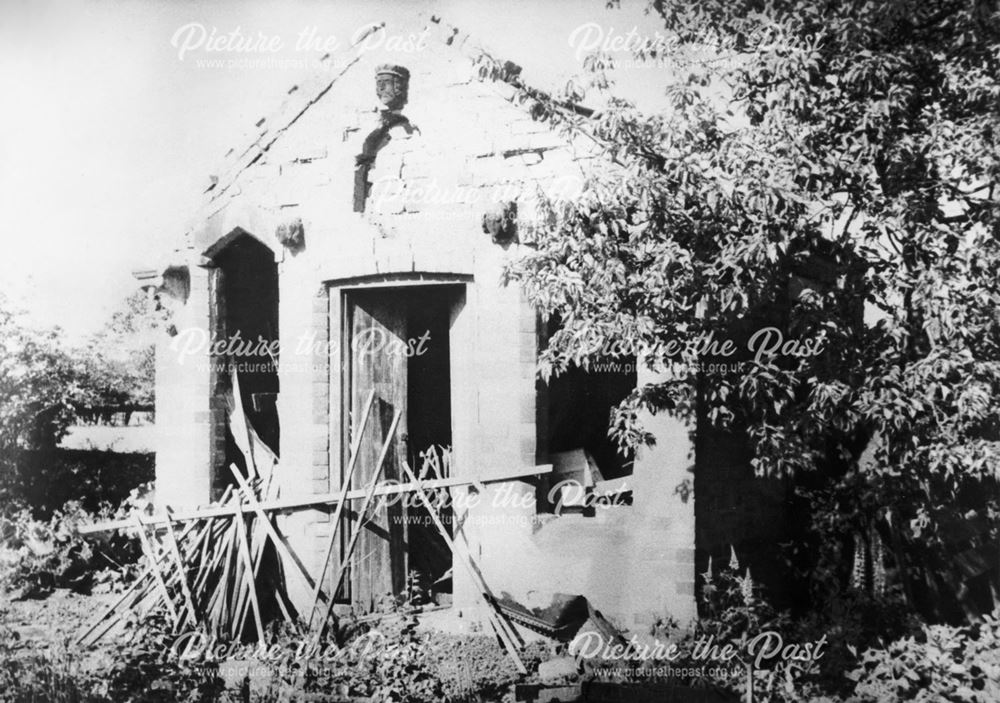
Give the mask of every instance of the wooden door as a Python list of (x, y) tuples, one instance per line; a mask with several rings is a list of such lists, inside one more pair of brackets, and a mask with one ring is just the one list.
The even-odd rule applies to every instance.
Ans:
[[(368, 486), (394, 416), (398, 412), (401, 416), (383, 464), (380, 480), (402, 481), (400, 462), (405, 456), (405, 439), (407, 431), (407, 368), (405, 355), (390, 352), (402, 348), (407, 332), (405, 302), (384, 292), (368, 291), (348, 295), (349, 365), (349, 402), (351, 426), (355, 426), (370, 392), (375, 391), (371, 413), (359, 447), (359, 454), (352, 487), (362, 489)], [(354, 551), (350, 575), (351, 600), (354, 605), (367, 612), (384, 596), (402, 592), (405, 586), (406, 568), (406, 528), (400, 501), (376, 499), (369, 513)], [(357, 529), (358, 515), (348, 514), (346, 535)], [(350, 507), (360, 509), (360, 500)]]

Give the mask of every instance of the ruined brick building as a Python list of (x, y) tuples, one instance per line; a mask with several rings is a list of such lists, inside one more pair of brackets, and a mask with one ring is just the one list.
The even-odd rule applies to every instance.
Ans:
[[(282, 109), (258, 122), (250, 141), (231, 150), (204, 196), (204, 206), (171, 261), (141, 274), (173, 316), (157, 350), (157, 501), (176, 509), (197, 507), (217, 498), (232, 481), (227, 467), (240, 461), (228, 428), (234, 378), (245, 416), (281, 462), (275, 476), (282, 500), (304, 500), (341, 491), (354, 443), (359, 459), (351, 486), (363, 489), (388, 437), (384, 476), (405, 482), (401, 461), (417, 468), (430, 449), (440, 460), (432, 479), (451, 489), (455, 518), (492, 590), (543, 605), (553, 593), (580, 594), (624, 627), (640, 627), (668, 614), (682, 621), (695, 615), (696, 502), (678, 488), (690, 483), (693, 458), (689, 427), (663, 414), (647, 421), (657, 446), (626, 458), (609, 451), (599, 432), (610, 408), (647, 373), (636, 366), (601, 375), (576, 374), (548, 385), (537, 382), (535, 363), (546, 332), (516, 286), (501, 285), (503, 264), (531, 244), (539, 193), (566, 198), (595, 154), (535, 120), (507, 80), (479, 77), (485, 50), (461, 31), (434, 20), (420, 50), (407, 55), (360, 51), (340, 67), (326, 59), (314, 76), (290, 86)], [(477, 589), (426, 523), (399, 518), (420, 511), (409, 502), (386, 507), (369, 522), (340, 595), (344, 603), (370, 610), (381, 594), (403, 590), (408, 572), (421, 571), (436, 585), (452, 578), (447, 599), (456, 615), (476, 608)], [(333, 504), (287, 510), (277, 521), (304, 567), (317, 574), (327, 551)], [(631, 496), (613, 507), (553, 509), (551, 487), (565, 476), (582, 478), (590, 495)], [(738, 539), (742, 519), (705, 520), (700, 559)], [(711, 499), (720, 516), (740, 503), (741, 478)], [(223, 345), (203, 343), (235, 336), (258, 343), (249, 355), (235, 356)], [(375, 399), (367, 429), (357, 437), (357, 421), (369, 396)], [(736, 473), (745, 469), (744, 457), (715, 454)], [(308, 601), (308, 590), (290, 580), (290, 594), (296, 604)]]

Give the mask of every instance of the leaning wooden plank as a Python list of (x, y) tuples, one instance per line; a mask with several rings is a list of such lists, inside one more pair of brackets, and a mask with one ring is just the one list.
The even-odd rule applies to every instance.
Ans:
[[(370, 411), (374, 400), (375, 390), (373, 389), (367, 397), (351, 449), (348, 468), (343, 480), (340, 497), (332, 521), (332, 528), (330, 538), (322, 562), (321, 570), (315, 583), (311, 599), (307, 626), (311, 627), (315, 612), (322, 590), (322, 585), (335, 548), (344, 506), (347, 502), (346, 497), (350, 488), (359, 453), (359, 449), (370, 415)], [(329, 598), (336, 597), (334, 592)]]
[(197, 616), (195, 610), (193, 597), (189, 587), (188, 580), (187, 568), (179, 550), (175, 533), (168, 512), (167, 529), (167, 544), (174, 558), (178, 572), (178, 577), (191, 625), (197, 624)]
[[(269, 512), (292, 511), (336, 504), (341, 501), (341, 493), (332, 493), (300, 498), (287, 498), (262, 501), (259, 508)], [(393, 495), (414, 492), (418, 484), (425, 489), (445, 488), (484, 483), (478, 479), (452, 477), (416, 483), (412, 482), (382, 485), (377, 490), (375, 496)], [(234, 515), (239, 512), (246, 513), (254, 512), (254, 508), (247, 505), (228, 505), (226, 506), (214, 506), (193, 511), (178, 511), (173, 516), (174, 523), (179, 522)], [(525, 477), (551, 473), (551, 464), (529, 468), (521, 468), (500, 476), (490, 478), (488, 482), (507, 481)], [(128, 528), (133, 523), (120, 520), (97, 523), (79, 528), (79, 534), (90, 534), (105, 531)], [(346, 500), (358, 500), (364, 498), (365, 490), (359, 489), (347, 492)], [(162, 524), (166, 519), (162, 516), (151, 516), (143, 521), (148, 525)]]
[(234, 636), (238, 630), (242, 637), (242, 629), (245, 622), (251, 605), (250, 592), (256, 593), (257, 577), (264, 545), (259, 531), (256, 527), (256, 521), (247, 521), (247, 529), (242, 534), (250, 533), (247, 543), (252, 568), (249, 573), (245, 572), (242, 560), (240, 564), (241, 568), (237, 571), (239, 590), (239, 595), (235, 603), (235, 610), (232, 619), (232, 625), (234, 629)]
[(222, 560), (226, 555), (230, 549), (233, 537), (232, 522), (230, 521), (225, 530), (217, 539), (210, 540), (209, 543), (213, 550), (209, 554), (208, 560), (200, 565), (200, 570), (195, 579), (195, 591), (201, 593), (207, 586), (212, 573), (216, 571), (220, 566)]
[(158, 564), (155, 552), (150, 543), (144, 527), (138, 515), (136, 514), (132, 516), (133, 525), (138, 532), (140, 543), (150, 565), (153, 575), (161, 594), (165, 606), (170, 614), (174, 624), (176, 626), (178, 622), (178, 616)]
[(116, 609), (112, 616), (106, 617), (102, 623), (98, 623), (86, 641), (92, 644), (97, 642), (116, 626), (123, 623), (128, 613), (133, 612), (137, 606), (155, 589), (152, 578), (148, 577), (140, 588), (132, 592), (131, 597), (123, 602), (120, 608)]
[(119, 609), (129, 598), (133, 597), (133, 592), (143, 584), (146, 578), (151, 576), (151, 570), (147, 567), (133, 583), (121, 594), (120, 598), (106, 608), (77, 639), (74, 644), (79, 645), (83, 643), (87, 637), (101, 622)]
[(234, 555), (238, 538), (237, 533), (239, 526), (235, 519), (231, 522), (225, 550), (220, 550), (220, 555), (223, 571), (221, 576), (217, 583), (216, 593), (213, 599), (213, 607), (211, 611), (212, 622), (217, 632), (221, 632), (225, 625), (228, 597), (230, 589), (230, 573), (233, 567)]
[(231, 468), (240, 487), (247, 494), (247, 499), (251, 506), (257, 506), (257, 519), (264, 528), (268, 536), (278, 549), (282, 550), (285, 556), (297, 566), (303, 581), (308, 587), (312, 587), (311, 579), (303, 564), (295, 556), (287, 543), (272, 525), (269, 518), (263, 510), (259, 508), (259, 503), (253, 495), (246, 481), (232, 466)]
[(442, 537), (451, 550), (453, 555), (465, 566), (473, 580), (478, 586), (487, 606), (487, 611), (512, 660), (520, 673), (528, 673), (526, 668), (518, 654), (514, 639), (504, 616), (498, 610), (493, 595), (478, 569), (473, 563), (471, 554), (460, 555), (456, 543), (447, 531), (423, 489), (416, 480), (412, 470), (405, 459), (399, 462), (408, 479), (418, 483), (416, 492)]
[[(258, 519), (251, 523), (251, 562), (253, 566), (252, 574), (247, 581), (247, 587), (237, 604), (237, 613), (233, 622), (243, 624), (246, 618), (246, 611), (249, 606), (249, 600), (247, 596), (251, 590), (256, 594), (257, 580), (262, 561), (263, 552), (272, 531), (271, 524), (266, 514), (262, 511), (258, 513)], [(236, 479), (240, 487), (236, 494), (240, 496), (240, 501), (248, 504), (257, 503), (257, 494), (249, 485), (239, 471), (235, 464), (230, 464), (230, 471)], [(268, 495), (271, 489), (273, 473), (269, 471), (263, 482), (262, 495)], [(248, 430), (253, 433), (252, 427)]]
[(360, 535), (365, 528), (363, 522), (374, 497), (384, 461), (386, 450), (394, 436), (402, 414), (397, 410), (388, 429), (386, 439), (377, 464), (374, 468), (364, 501), (358, 513), (358, 524), (351, 536), (344, 554), (341, 558), (338, 570), (331, 584), (331, 596), (328, 601), (314, 638), (314, 644), (318, 644), (324, 632), (335, 603), (335, 597)]
[[(496, 603), (496, 599), (486, 584), (485, 578), (472, 555), (471, 547), (464, 532), (464, 524), (471, 511), (467, 511), (453, 523), (453, 540), (456, 546), (462, 545), (463, 551), (467, 556), (466, 567), (474, 571), (474, 580), (482, 585), (485, 590), (485, 597), (492, 603), (499, 617), (499, 624), (503, 627), (510, 638), (523, 646), (524, 642), (516, 630), (509, 622), (507, 617)], [(460, 536), (464, 542), (460, 541)]]
[[(242, 547), (248, 531), (248, 525), (242, 516), (238, 515), (234, 518), (234, 522), (241, 523), (240, 528), (236, 533), (236, 560), (233, 565), (233, 587), (234, 599), (231, 604), (231, 609), (227, 618), (231, 637), (242, 636), (242, 628), (249, 614), (250, 604), (249, 591), (255, 591), (255, 581), (253, 576), (248, 576), (245, 563), (242, 557)], [(237, 490), (238, 501), (243, 502), (243, 494)], [(253, 563), (255, 552), (250, 551), (250, 562)]]
[(286, 597), (281, 588), (277, 586), (273, 590), (274, 596), (284, 619), (287, 623), (297, 630), (298, 628), (289, 608), (289, 604), (286, 604)]
[(264, 641), (264, 631), (259, 604), (257, 599), (253, 565), (250, 554), (245, 526), (241, 513), (237, 515), (238, 547), (243, 564), (243, 576), (251, 605), (259, 641)]
[[(350, 451), (350, 456), (347, 470), (343, 480), (340, 499), (337, 504), (332, 521), (331, 534), (322, 560), (320, 572), (316, 580), (313, 592), (310, 601), (309, 616), (307, 620), (307, 627), (311, 627), (329, 563), (333, 556), (339, 531), (339, 526), (343, 516), (343, 510), (347, 501), (346, 496), (350, 489), (359, 453), (360, 444), (367, 426), (375, 394), (374, 388), (367, 397)], [(331, 592), (328, 598), (333, 599), (336, 594)], [(391, 434), (386, 441), (386, 447), (391, 439)], [(384, 460), (384, 450), (380, 462)]]
[[(193, 582), (195, 584), (194, 591), (198, 592), (198, 584), (206, 568), (210, 562), (212, 546), (217, 543), (218, 537), (215, 530), (216, 526), (211, 524), (214, 521), (205, 521), (208, 525), (203, 537), (200, 544), (196, 543), (191, 547), (191, 553), (188, 557), (192, 558), (197, 567)], [(193, 555), (196, 550), (198, 552), (197, 556)]]
[(244, 411), (240, 385), (235, 367), (230, 367), (231, 394), (227, 395), (229, 433), (238, 449), (243, 455), (247, 470), (252, 475), (256, 475), (256, 469), (250, 446), (249, 424)]
[[(201, 601), (209, 574), (215, 567), (215, 562), (220, 545), (224, 545), (227, 532), (219, 532), (216, 525), (211, 525), (201, 543), (189, 551), (187, 556), (188, 560), (196, 564), (196, 571), (192, 580), (192, 593)], [(215, 522), (222, 523), (221, 519)]]

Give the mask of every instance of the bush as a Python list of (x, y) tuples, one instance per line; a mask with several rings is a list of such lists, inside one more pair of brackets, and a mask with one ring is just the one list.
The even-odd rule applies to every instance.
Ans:
[(422, 637), (417, 630), (417, 618), (410, 613), (380, 621), (378, 626), (358, 635), (339, 649), (328, 666), (318, 670), (307, 679), (305, 690), (309, 692), (338, 691), (345, 695), (370, 697), (374, 701), (400, 703), (421, 703), (442, 700), (444, 687), (423, 657)]
[(78, 667), (66, 651), (60, 651), (47, 655), (22, 649), (19, 634), (3, 624), (5, 612), (0, 610), (0, 698), (6, 703), (57, 703), (68, 702), (79, 703), (100, 700), (91, 693), (94, 679)]
[(219, 699), (223, 692), (224, 685), (215, 665), (190, 665), (171, 656), (176, 636), (165, 615), (159, 612), (132, 624), (124, 643), (117, 647), (112, 668), (97, 688), (103, 700), (143, 703), (171, 703), (175, 701), (185, 701), (189, 703), (210, 703)]
[[(609, 667), (602, 658), (588, 664), (589, 675), (599, 679), (641, 684), (656, 680), (695, 687), (720, 689), (746, 697), (751, 670), (755, 701), (762, 703), (804, 701), (821, 694), (834, 695), (850, 694), (850, 683), (843, 675), (858, 663), (857, 650), (877, 643), (879, 635), (899, 636), (913, 630), (912, 620), (902, 603), (849, 592), (803, 619), (793, 620), (788, 612), (778, 611), (770, 604), (749, 569), (742, 569), (734, 553), (728, 565), (703, 572), (699, 600), (700, 618), (689, 630), (679, 631), (676, 623), (668, 619), (659, 622), (647, 633), (652, 642), (638, 637), (637, 645), (657, 645), (665, 652), (667, 642), (674, 643), (676, 654), (669, 657), (670, 671), (688, 670), (686, 679), (669, 674), (654, 677), (656, 661), (644, 661), (637, 656)], [(729, 645), (736, 655), (726, 660), (705, 655), (705, 647), (712, 644), (718, 652)], [(771, 647), (780, 636), (782, 653), (755, 661), (762, 649)], [(694, 653), (696, 646), (702, 648), (698, 657)]]
[(133, 576), (133, 566), (140, 552), (134, 538), (119, 534), (107, 534), (85, 537), (78, 534), (76, 529), (80, 524), (94, 522), (99, 516), (83, 510), (79, 502), (69, 502), (45, 521), (35, 519), (28, 508), (16, 505), (6, 507), (0, 514), (0, 590), (10, 593), (14, 599), (46, 597), (54, 588), (67, 588), (86, 594), (97, 582), (120, 581)]
[(69, 501), (79, 501), (84, 509), (94, 513), (116, 510), (134, 491), (155, 479), (154, 454), (130, 454), (105, 451), (49, 449), (45, 450), (22, 450), (12, 455), (13, 461), (5, 473), (0, 474), (0, 501), (18, 503), (30, 507), (34, 516), (43, 519), (47, 518)]
[(0, 611), (0, 699), (7, 703), (169, 703), (179, 701), (194, 703), (209, 703), (219, 700), (223, 692), (222, 682), (213, 667), (193, 667), (170, 659), (169, 654), (174, 635), (164, 617), (155, 615), (133, 625), (128, 637), (111, 652), (111, 665), (108, 671), (98, 674), (83, 667), (70, 651), (62, 647), (45, 652), (21, 650), (18, 634), (3, 625)]
[(794, 641), (814, 641), (825, 634), (827, 641), (824, 656), (817, 662), (818, 668), (810, 674), (809, 680), (822, 690), (831, 695), (849, 695), (853, 684), (843, 674), (858, 665), (858, 652), (920, 631), (920, 622), (899, 595), (880, 598), (862, 592), (848, 591), (830, 596), (822, 606), (792, 624), (789, 638)]
[[(307, 661), (289, 657), (287, 653), (300, 652), (303, 636), (290, 628), (279, 626), (273, 629), (267, 641), (266, 651), (283, 653), (278, 658), (256, 663), (271, 670), (262, 676), (254, 675), (231, 681), (227, 694), (262, 703), (281, 701), (321, 701), (360, 697), (383, 703), (427, 703), (441, 701), (498, 701), (508, 697), (511, 685), (523, 679), (495, 639), (485, 635), (458, 635), (418, 630), (415, 611), (403, 609), (394, 612), (378, 622), (359, 623), (351, 620), (338, 623), (321, 641), (319, 655)], [(521, 657), (530, 670), (536, 664), (539, 652), (531, 646)], [(240, 660), (232, 662), (238, 665), (255, 664)]]
[[(511, 686), (523, 680), (524, 676), (517, 671), (510, 657), (493, 636), (483, 635), (461, 635), (431, 632), (425, 636), (421, 657), (425, 662), (425, 666), (441, 680), (443, 693), (447, 700), (501, 700), (509, 691)], [(530, 672), (536, 669), (545, 645), (540, 643), (528, 646), (521, 654), (522, 661)]]
[[(754, 671), (754, 700), (763, 703), (770, 701), (828, 703), (882, 703), (893, 701), (984, 703), (1000, 700), (1000, 621), (990, 616), (975, 628), (920, 624), (900, 598), (878, 598), (853, 591), (832, 596), (823, 607), (797, 622), (769, 607), (747, 571), (741, 575), (735, 560), (717, 575), (707, 574), (702, 594), (704, 615), (686, 641), (709, 634), (719, 642), (745, 643), (746, 637), (772, 629), (790, 643), (814, 642), (825, 638), (823, 657), (810, 663), (780, 660)], [(739, 674), (731, 677), (690, 682), (695, 685), (712, 685), (747, 694), (747, 675)]]
[(860, 663), (847, 677), (855, 682), (854, 695), (850, 700), (865, 703), (887, 701), (949, 701), (967, 703), (989, 703), (1000, 700), (1000, 620), (988, 615), (980, 625), (971, 627), (956, 627), (944, 625), (925, 626), (920, 635), (901, 638), (884, 647), (868, 649), (861, 655)]
[(103, 452), (57, 450), (41, 452), (21, 452), (15, 470), (6, 474), (0, 485), (0, 591), (11, 593), (14, 598), (43, 598), (57, 588), (69, 588), (87, 594), (95, 584), (125, 581), (136, 575), (135, 565), (141, 552), (135, 537), (124, 533), (101, 533), (85, 536), (77, 534), (77, 526), (115, 517), (124, 517), (132, 511), (145, 509), (149, 502), (144, 498), (151, 490), (152, 466), (151, 455), (125, 455)]
[[(786, 641), (792, 641), (788, 636), (791, 623), (788, 613), (776, 611), (764, 597), (761, 586), (754, 580), (749, 569), (741, 570), (735, 552), (727, 566), (714, 573), (710, 561), (708, 571), (702, 575), (701, 607), (703, 614), (681, 646), (681, 651), (690, 652), (695, 641), (709, 637), (720, 645), (731, 644), (739, 652), (746, 652), (749, 639), (764, 632), (777, 632)], [(774, 659), (763, 668), (753, 670), (754, 700), (763, 703), (774, 701), (802, 701), (813, 687), (806, 681), (815, 668), (815, 662), (801, 662), (783, 659)], [(691, 685), (698, 687), (715, 687), (737, 692), (742, 696), (747, 695), (748, 679), (746, 668), (739, 666), (704, 666), (710, 662), (695, 659), (685, 664), (710, 672), (729, 672), (722, 676), (709, 674), (704, 678), (692, 680)]]

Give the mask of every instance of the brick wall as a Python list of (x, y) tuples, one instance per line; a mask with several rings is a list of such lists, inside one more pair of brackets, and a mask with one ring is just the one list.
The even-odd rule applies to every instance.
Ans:
[(177, 333), (176, 337), (163, 333), (157, 342), (156, 365), (156, 426), (157, 440), (156, 473), (158, 503), (178, 508), (202, 505), (210, 501), (211, 475), (216, 441), (213, 431), (212, 382), (211, 362), (205, 345), (196, 344), (202, 334), (206, 339), (211, 330), (210, 271), (202, 267), (190, 266), (190, 293), (187, 300), (172, 303), (173, 315), (172, 321)]
[[(465, 297), (451, 319), (452, 433), (456, 475), (488, 481), (535, 467), (537, 399), (534, 368), (537, 347), (535, 315), (518, 289), (500, 285), (504, 263), (524, 252), (521, 244), (499, 247), (482, 230), (482, 215), (501, 201), (518, 200), (519, 237), (528, 242), (537, 218), (538, 191), (564, 196), (583, 178), (580, 165), (592, 157), (583, 147), (565, 142), (513, 102), (510, 86), (475, 82), (468, 59), (448, 46), (413, 55), (409, 105), (403, 110), (416, 130), (394, 130), (370, 174), (376, 184), (364, 213), (353, 212), (354, 165), (361, 143), (377, 122), (372, 110), (374, 65), (400, 57), (367, 53), (327, 91), (310, 93), (310, 83), (290, 94), (290, 101), (316, 99), (286, 127), (269, 119), (261, 129), (257, 156), (232, 163), (207, 203), (202, 222), (189, 239), (196, 255), (237, 230), (245, 231), (270, 244), (279, 254), (281, 482), (282, 496), (311, 495), (337, 490), (343, 455), (340, 373), (340, 289), (389, 276), (402, 283), (446, 275), (465, 284)], [(598, 606), (627, 620), (646, 621), (669, 612), (683, 618), (693, 610), (693, 506), (676, 498), (673, 489), (688, 467), (686, 430), (659, 417), (664, 444), (637, 459), (635, 505), (581, 523), (561, 518), (539, 529), (532, 507), (480, 513), (467, 527), (477, 557), (499, 586), (512, 573), (537, 580), (539, 586), (590, 595)], [(332, 527), (327, 510), (306, 510), (281, 518), (280, 527), (304, 563), (315, 573)], [(291, 215), (301, 218), (305, 231), (305, 250), (289, 254), (273, 241), (275, 229)], [(187, 398), (201, 403), (198, 416), (178, 416), (195, 438), (210, 426), (208, 380)], [(456, 609), (469, 608), (478, 597), (463, 568), (455, 566)], [(333, 344), (333, 359), (318, 351), (307, 360), (290, 352), (303, 336)], [(487, 483), (487, 492), (534, 492), (529, 482)], [(290, 593), (301, 608), (310, 590), (296, 578), (288, 567)], [(208, 435), (199, 444), (203, 467), (210, 465)], [(172, 404), (182, 395), (171, 382), (162, 390)], [(209, 308), (192, 295), (191, 309)]]

